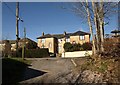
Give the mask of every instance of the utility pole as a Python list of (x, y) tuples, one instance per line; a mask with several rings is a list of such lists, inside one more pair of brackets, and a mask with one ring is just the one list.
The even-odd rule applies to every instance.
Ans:
[(24, 28), (24, 38), (26, 38), (26, 28)]
[(17, 52), (18, 52), (18, 48), (19, 36), (19, 27), (18, 29), (19, 25), (19, 2), (17, 2), (16, 5), (16, 57), (18, 57)]
[(25, 55), (25, 50), (26, 38), (26, 28), (24, 28), (24, 36), (23, 41), (22, 54), (22, 59), (24, 59)]

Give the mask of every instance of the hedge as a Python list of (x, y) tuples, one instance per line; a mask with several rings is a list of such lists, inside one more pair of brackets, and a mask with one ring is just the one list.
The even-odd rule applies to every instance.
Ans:
[(79, 44), (72, 44), (68, 42), (64, 44), (64, 48), (66, 52), (68, 52), (79, 51), (81, 47), (81, 45)]
[(48, 57), (49, 56), (49, 52), (47, 48), (43, 48), (39, 49), (29, 49), (25, 51), (25, 57), (28, 58), (37, 58)]
[(87, 42), (85, 43), (83, 43), (82, 46), (83, 50), (92, 50), (92, 44)]
[[(25, 58), (38, 58), (49, 57), (49, 52), (47, 48), (40, 48), (36, 49), (26, 49), (25, 52)], [(18, 57), (22, 57), (22, 49), (19, 49), (18, 53), (17, 51)], [(12, 52), (11, 55), (13, 57), (17, 56), (16, 55), (16, 52)]]
[(82, 45), (78, 43), (79, 44), (72, 44), (68, 42), (64, 44), (64, 46), (65, 52), (69, 52), (78, 51), (88, 50), (92, 50), (92, 44), (91, 43), (87, 43), (87, 42), (82, 44)]

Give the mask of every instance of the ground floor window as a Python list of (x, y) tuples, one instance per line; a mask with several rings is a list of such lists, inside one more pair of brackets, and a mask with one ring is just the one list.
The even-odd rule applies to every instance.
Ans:
[(72, 44), (76, 44), (75, 40), (74, 42), (73, 40)]
[(41, 48), (45, 48), (45, 46), (46, 45), (42, 44)]

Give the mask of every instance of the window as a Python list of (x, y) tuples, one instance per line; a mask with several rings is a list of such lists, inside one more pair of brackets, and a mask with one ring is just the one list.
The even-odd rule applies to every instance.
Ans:
[(76, 44), (75, 40), (74, 42), (73, 40), (72, 44)]
[(44, 48), (45, 48), (45, 47), (43, 43), (41, 47)]
[(44, 43), (45, 43), (45, 39), (42, 39), (41, 42)]
[(80, 40), (84, 40), (85, 38), (85, 36), (83, 34), (81, 37), (80, 35)]
[(70, 42), (70, 38), (66, 38), (66, 42)]

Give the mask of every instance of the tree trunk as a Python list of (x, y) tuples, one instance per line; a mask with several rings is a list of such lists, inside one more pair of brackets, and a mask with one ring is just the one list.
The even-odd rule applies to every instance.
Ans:
[(97, 10), (98, 10), (94, 2), (92, 0), (92, 4), (94, 15), (94, 22), (96, 30), (96, 40), (97, 44), (96, 42), (97, 49), (97, 53), (100, 52), (100, 36), (99, 23), (97, 16)]
[(104, 46), (103, 48), (104, 40), (104, 20), (103, 11), (104, 13), (103, 8), (103, 0), (102, 2), (101, 0), (100, 5), (101, 10), (100, 11), (101, 15), (100, 18), (102, 19), (99, 19), (100, 21), (99, 20), (100, 24), (100, 29), (101, 41), (101, 52), (104, 52)]
[(88, 7), (88, 1), (86, 0), (87, 9), (86, 7), (87, 11), (88, 19), (88, 23), (91, 35), (92, 39), (92, 43), (93, 45), (92, 50), (93, 54), (96, 54), (95, 42), (94, 37), (92, 25), (90, 17), (90, 13)]

